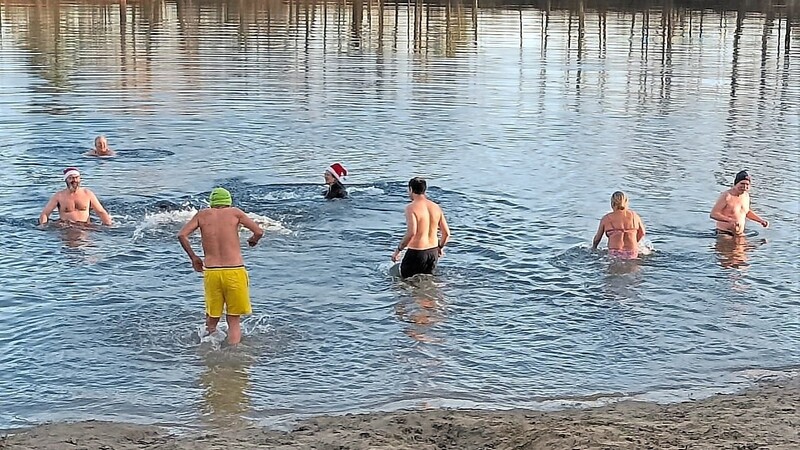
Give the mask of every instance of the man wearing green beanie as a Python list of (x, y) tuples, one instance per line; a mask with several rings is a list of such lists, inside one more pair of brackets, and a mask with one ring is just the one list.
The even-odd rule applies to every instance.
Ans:
[[(204, 282), (206, 317), (206, 329), (209, 334), (214, 333), (224, 309), (229, 332), (228, 341), (232, 346), (238, 344), (241, 339), (240, 317), (252, 313), (249, 295), (249, 277), (244, 265), (240, 247), (239, 227), (243, 226), (254, 233), (248, 240), (249, 246), (254, 247), (263, 235), (263, 229), (241, 210), (232, 206), (232, 196), (226, 189), (218, 187), (212, 190), (209, 198), (210, 208), (200, 210), (194, 216), (179, 232), (178, 238), (183, 248), (190, 257), (194, 270), (203, 273)], [(199, 228), (205, 261), (194, 253), (188, 237)]]

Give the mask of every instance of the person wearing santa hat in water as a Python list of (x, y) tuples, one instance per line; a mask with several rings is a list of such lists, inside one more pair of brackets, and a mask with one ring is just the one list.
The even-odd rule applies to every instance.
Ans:
[(347, 193), (345, 186), (344, 188), (343, 181), (349, 172), (347, 170), (342, 164), (337, 162), (330, 165), (324, 172), (325, 183), (328, 185), (328, 189), (325, 195), (325, 199), (347, 198)]
[(90, 209), (95, 211), (104, 225), (111, 225), (112, 221), (111, 217), (91, 190), (81, 187), (81, 176), (77, 168), (69, 167), (63, 171), (63, 178), (66, 188), (54, 194), (44, 208), (39, 217), (39, 224), (46, 224), (50, 215), (57, 207), (59, 214), (59, 221), (69, 223), (88, 223), (90, 219)]

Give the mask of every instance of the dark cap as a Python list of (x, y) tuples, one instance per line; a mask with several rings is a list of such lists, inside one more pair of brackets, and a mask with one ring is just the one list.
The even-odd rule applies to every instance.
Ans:
[(734, 184), (735, 185), (744, 180), (746, 180), (751, 181), (751, 178), (747, 171), (743, 170), (736, 174)]

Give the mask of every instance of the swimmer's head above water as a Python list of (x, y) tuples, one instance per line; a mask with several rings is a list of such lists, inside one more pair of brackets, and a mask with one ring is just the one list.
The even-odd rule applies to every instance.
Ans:
[(341, 185), (348, 174), (347, 170), (342, 164), (337, 162), (332, 164), (325, 170), (324, 175), (325, 180), (326, 184), (331, 185), (338, 181)]
[(64, 180), (66, 185), (68, 189), (72, 192), (76, 192), (80, 185), (81, 181), (81, 177), (80, 173), (77, 168), (69, 167), (63, 170)]
[(229, 191), (221, 187), (217, 187), (212, 190), (209, 199), (210, 206), (213, 208), (228, 207), (232, 205), (232, 197)]
[(100, 135), (96, 137), (94, 141), (95, 145), (95, 151), (100, 154), (107, 153), (109, 152), (109, 150), (105, 136), (101, 135)]
[(408, 188), (409, 196), (418, 195), (425, 195), (427, 188), (427, 183), (425, 179), (421, 177), (415, 177), (408, 181)]
[(617, 191), (612, 194), (611, 199), (611, 206), (614, 211), (627, 209), (629, 202), (627, 195), (621, 191)]
[(736, 174), (734, 182), (734, 187), (738, 192), (740, 194), (747, 192), (749, 190), (751, 183), (751, 178), (747, 171), (743, 170)]

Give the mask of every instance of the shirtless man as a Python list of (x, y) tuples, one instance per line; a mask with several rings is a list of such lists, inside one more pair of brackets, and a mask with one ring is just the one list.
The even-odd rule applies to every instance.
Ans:
[(108, 147), (106, 138), (102, 135), (96, 137), (94, 142), (95, 144), (95, 148), (87, 152), (86, 155), (89, 156), (107, 157), (116, 155), (116, 153)]
[(716, 231), (717, 235), (727, 235), (734, 236), (743, 234), (745, 227), (745, 219), (749, 219), (759, 223), (764, 227), (768, 227), (769, 222), (763, 219), (750, 209), (750, 198), (748, 193), (751, 183), (751, 179), (748, 173), (743, 170), (736, 175), (733, 187), (721, 193), (710, 214), (710, 218), (716, 221)]
[(67, 187), (53, 195), (44, 208), (39, 217), (39, 224), (47, 223), (50, 213), (57, 208), (59, 212), (59, 221), (66, 223), (89, 223), (90, 217), (90, 209), (94, 210), (104, 225), (111, 225), (112, 221), (111, 217), (91, 190), (80, 187), (81, 179), (79, 171), (72, 166), (63, 171), (64, 179)]
[[(240, 224), (254, 233), (248, 240), (249, 246), (254, 247), (263, 235), (263, 230), (241, 210), (232, 206), (232, 195), (225, 189), (219, 187), (212, 190), (210, 197), (210, 208), (200, 210), (179, 232), (178, 239), (191, 260), (194, 270), (203, 273), (204, 282), (206, 317), (206, 329), (209, 334), (214, 332), (221, 317), (224, 307), (229, 330), (228, 342), (232, 345), (238, 344), (241, 339), (240, 316), (251, 314), (252, 310), (249, 295), (249, 277), (244, 265), (240, 247), (239, 230)], [(199, 227), (205, 260), (194, 253), (188, 237)]]
[[(408, 192), (412, 202), (405, 209), (405, 214), (407, 225), (407, 230), (401, 242), (395, 250), (392, 256), (392, 261), (397, 262), (399, 254), (404, 248), (408, 248), (400, 266), (400, 273), (402, 277), (410, 277), (419, 273), (432, 274), (439, 257), (443, 256), (443, 249), (449, 239), (450, 231), (444, 215), (440, 207), (435, 203), (427, 199), (425, 193), (428, 186), (423, 178), (415, 177), (408, 182)], [(441, 239), (438, 238), (438, 232), (441, 228)]]

